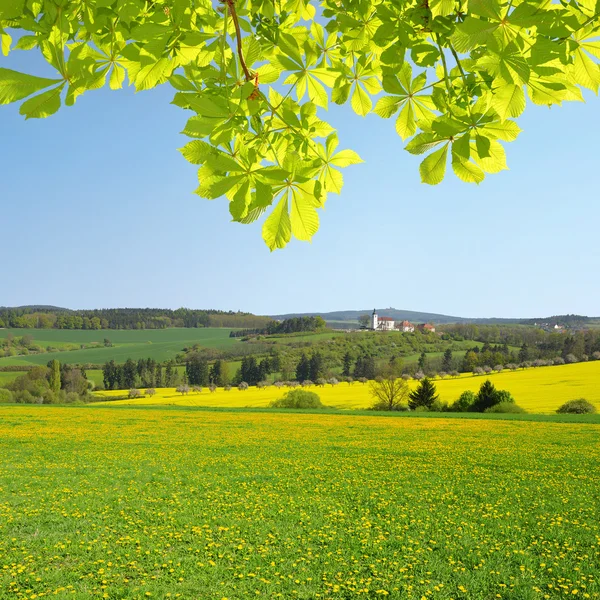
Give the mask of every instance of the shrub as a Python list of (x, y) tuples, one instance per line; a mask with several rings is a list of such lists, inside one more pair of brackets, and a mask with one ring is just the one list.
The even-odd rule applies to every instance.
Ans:
[(239, 383), (238, 388), (239, 391), (243, 391), (247, 390), (249, 386), (247, 382), (245, 382), (243, 381)]
[(563, 365), (565, 364), (565, 360), (561, 357), (557, 357), (553, 359), (553, 364), (556, 365)]
[(565, 362), (568, 364), (570, 364), (578, 362), (578, 361), (577, 357), (573, 354), (567, 354), (565, 357)]
[(475, 403), (476, 399), (476, 394), (469, 389), (461, 394), (457, 400), (451, 405), (450, 410), (454, 412), (469, 412), (472, 408)]
[(441, 401), (439, 398), (435, 400), (434, 401), (430, 407), (431, 412), (449, 412), (449, 406), (447, 402), (445, 401)]
[(497, 404), (504, 403), (508, 403), (515, 404), (515, 400), (514, 398), (509, 391), (505, 390), (497, 390), (496, 395), (496, 402)]
[(3, 403), (13, 403), (14, 401), (13, 395), (11, 391), (7, 389), (1, 388), (0, 389), (0, 404)]
[(593, 351), (592, 358), (595, 360), (600, 360), (600, 351), (595, 351), (594, 353)]
[(281, 398), (272, 402), (269, 407), (276, 408), (306, 409), (313, 408), (325, 408), (320, 399), (319, 395), (314, 392), (303, 390), (293, 390), (288, 392)]
[(591, 414), (596, 413), (596, 407), (583, 398), (579, 399), (571, 400), (566, 402), (557, 409), (556, 413), (565, 414)]
[(488, 408), (483, 412), (488, 413), (492, 413), (515, 414), (522, 414), (527, 412), (521, 407), (515, 404), (513, 399), (513, 402), (501, 402), (489, 408)]

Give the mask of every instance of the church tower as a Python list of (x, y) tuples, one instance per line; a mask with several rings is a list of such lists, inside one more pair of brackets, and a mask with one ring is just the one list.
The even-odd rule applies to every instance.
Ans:
[(374, 309), (371, 318), (371, 329), (376, 330), (378, 329), (378, 316), (376, 310), (377, 309)]

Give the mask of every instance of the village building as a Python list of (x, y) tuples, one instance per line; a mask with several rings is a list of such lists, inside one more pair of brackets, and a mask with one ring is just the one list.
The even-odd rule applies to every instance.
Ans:
[[(374, 331), (398, 331), (406, 333), (410, 332), (411, 333), (415, 331), (415, 325), (408, 321), (409, 320), (397, 321), (391, 317), (383, 316), (379, 316), (375, 308), (371, 316), (370, 329)], [(435, 327), (431, 324), (428, 323), (417, 326), (421, 331), (428, 332), (435, 332)]]

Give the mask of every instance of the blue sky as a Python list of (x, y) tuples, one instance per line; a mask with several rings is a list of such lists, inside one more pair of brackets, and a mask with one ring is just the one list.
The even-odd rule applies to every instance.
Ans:
[[(284, 250), (270, 253), (261, 238), (261, 222), (246, 226), (230, 222), (225, 199), (208, 201), (195, 196), (196, 171), (177, 151), (187, 140), (180, 133), (189, 113), (171, 105), (173, 90), (167, 86), (136, 94), (131, 90), (90, 92), (49, 119), (24, 121), (15, 105), (0, 107), (2, 189), (0, 218), (3, 246), (0, 305), (51, 304), (75, 308), (133, 306), (215, 308), (250, 311), (261, 314), (392, 307), (474, 317), (519, 317), (569, 313), (600, 315), (598, 175), (600, 170), (598, 99), (589, 95), (587, 104), (569, 104), (551, 110), (530, 105), (518, 123), (524, 131), (516, 142), (506, 145), (510, 171), (488, 177), (479, 187), (462, 183), (450, 173), (442, 184), (432, 188), (419, 183), (418, 158), (406, 153), (392, 123), (371, 115), (364, 119), (353, 114), (349, 106), (332, 108), (324, 117), (338, 129), (341, 146), (357, 150), (366, 163), (344, 169), (345, 187), (341, 197), (330, 194), (325, 211), (321, 211), (321, 228), (311, 244), (294, 241)], [(42, 59), (17, 52), (0, 59), (0, 66), (46, 75)]]

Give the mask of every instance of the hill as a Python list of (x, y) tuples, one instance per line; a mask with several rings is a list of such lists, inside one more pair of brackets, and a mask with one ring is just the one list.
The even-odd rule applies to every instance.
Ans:
[[(517, 324), (522, 322), (522, 319), (499, 318), (469, 318), (433, 313), (396, 309), (391, 307), (384, 309), (377, 309), (379, 316), (387, 316), (399, 320), (408, 320), (412, 322), (419, 323), (429, 322), (436, 324), (465, 323), (492, 324)], [(275, 319), (285, 319), (293, 317), (312, 316), (321, 316), (331, 327), (343, 327), (345, 323), (349, 326), (357, 324), (360, 316), (365, 314), (370, 315), (373, 309), (367, 309), (363, 310), (346, 310), (329, 312), (293, 313), (277, 315), (271, 315)]]

